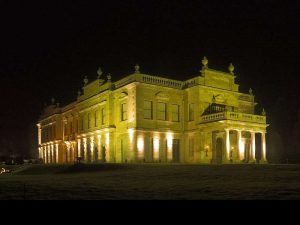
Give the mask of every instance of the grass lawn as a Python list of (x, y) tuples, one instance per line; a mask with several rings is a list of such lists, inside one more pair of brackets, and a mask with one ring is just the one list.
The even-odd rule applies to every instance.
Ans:
[(164, 165), (158, 164), (135, 165), (129, 164), (82, 164), (80, 165), (30, 165), (19, 169), (13, 167), (14, 173), (0, 175), (0, 199), (29, 199), (59, 199), (63, 200), (68, 199), (159, 199), (273, 199), (300, 199), (300, 165), (186, 165), (168, 164)]

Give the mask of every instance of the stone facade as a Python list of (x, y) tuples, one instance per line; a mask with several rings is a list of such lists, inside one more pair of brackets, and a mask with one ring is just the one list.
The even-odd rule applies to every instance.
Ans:
[(104, 81), (101, 69), (97, 79), (89, 83), (86, 77), (84, 81), (83, 94), (79, 93), (77, 100), (66, 106), (61, 107), (53, 101), (51, 105), (46, 107), (37, 124), (38, 128), (39, 157), (46, 163), (72, 163), (80, 158), (85, 162), (105, 162), (120, 163), (151, 162), (164, 163), (168, 162), (189, 163), (252, 163), (259, 162), (266, 163), (266, 146), (265, 135), (267, 126), (265, 113), (261, 115), (254, 115), (256, 105), (251, 88), (249, 94), (239, 93), (239, 85), (235, 83), (234, 67), (230, 64), (228, 72), (222, 72), (208, 68), (208, 62), (205, 57), (202, 61), (203, 66), (198, 76), (185, 81), (174, 80), (140, 73), (139, 66), (135, 66), (135, 72), (113, 83), (109, 74)]

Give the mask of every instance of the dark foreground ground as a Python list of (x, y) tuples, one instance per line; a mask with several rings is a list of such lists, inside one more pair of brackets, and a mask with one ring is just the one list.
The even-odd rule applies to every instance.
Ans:
[(13, 173), (0, 175), (0, 199), (72, 199), (167, 199), (286, 199), (300, 199), (300, 165), (169, 165), (146, 164), (148, 165), (98, 164), (86, 165), (82, 164), (80, 165), (33, 165), (21, 167), (12, 167)]

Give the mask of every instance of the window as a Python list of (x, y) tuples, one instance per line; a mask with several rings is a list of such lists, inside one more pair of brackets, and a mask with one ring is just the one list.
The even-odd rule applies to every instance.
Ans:
[(179, 105), (177, 105), (173, 104), (172, 106), (171, 104), (172, 119), (173, 122), (179, 122), (179, 115), (180, 117), (179, 112), (180, 114), (179, 109)]
[(106, 113), (105, 108), (102, 108), (101, 111), (101, 124), (104, 125), (105, 123), (106, 117)]
[(90, 127), (90, 122), (91, 118), (90, 117), (90, 113), (88, 113), (87, 117), (88, 115), (88, 130)]
[(157, 119), (160, 120), (166, 120), (166, 103), (164, 103), (158, 102), (157, 105)]
[(194, 140), (192, 137), (189, 141), (189, 157), (192, 158), (194, 157)]
[(149, 101), (145, 100), (144, 103), (144, 119), (152, 119), (152, 101)]
[(192, 103), (190, 104), (189, 105), (189, 121), (194, 121), (194, 105), (196, 104)]
[(127, 105), (128, 104), (124, 103), (122, 104), (121, 105), (121, 121), (123, 121), (127, 120)]
[(94, 113), (94, 125), (96, 128), (98, 121), (98, 111), (97, 109)]

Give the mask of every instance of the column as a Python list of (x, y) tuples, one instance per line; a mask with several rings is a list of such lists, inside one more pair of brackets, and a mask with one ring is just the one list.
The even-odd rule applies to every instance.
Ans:
[(254, 162), (256, 161), (255, 154), (255, 132), (253, 131), (251, 131), (251, 147), (250, 158), (250, 162)]
[(101, 142), (101, 135), (98, 135), (97, 138), (98, 153), (98, 160), (101, 160), (102, 158), (101, 147), (102, 149)]
[(53, 163), (54, 160), (52, 159), (54, 158), (53, 153), (53, 144), (51, 144), (50, 147), (50, 163)]
[(42, 149), (42, 157), (44, 164), (46, 163), (45, 156), (45, 150), (43, 146)]
[(111, 154), (110, 138), (110, 134), (108, 131), (105, 135), (105, 145), (106, 153), (105, 160), (106, 162), (110, 162)]
[(58, 143), (54, 145), (56, 146), (55, 150), (56, 162), (57, 163), (59, 163), (58, 158)]
[(266, 145), (265, 132), (262, 132), (261, 135), (261, 161), (263, 162), (267, 162), (266, 157)]
[(66, 163), (70, 162), (69, 161), (70, 151), (70, 144), (67, 144), (66, 148), (67, 146), (66, 151)]
[(229, 129), (225, 129), (226, 135), (226, 160), (230, 160), (230, 138)]
[(237, 156), (240, 161), (242, 161), (244, 158), (244, 148), (241, 136), (241, 130), (237, 130), (237, 138), (238, 148), (238, 152)]
[(81, 141), (79, 138), (77, 141), (77, 157), (81, 157)]
[(71, 162), (73, 162), (74, 154), (74, 146), (72, 142), (70, 142), (69, 157), (69, 162), (73, 163)]
[(91, 161), (92, 163), (94, 160), (94, 136), (91, 136), (90, 139), (90, 147)]
[(38, 130), (38, 145), (42, 144), (41, 143), (41, 125), (39, 124), (37, 124)]
[(84, 161), (88, 162), (87, 161), (87, 139), (85, 138), (83, 138), (83, 145), (84, 157)]
[(50, 163), (50, 145), (48, 145), (47, 148), (47, 163)]

